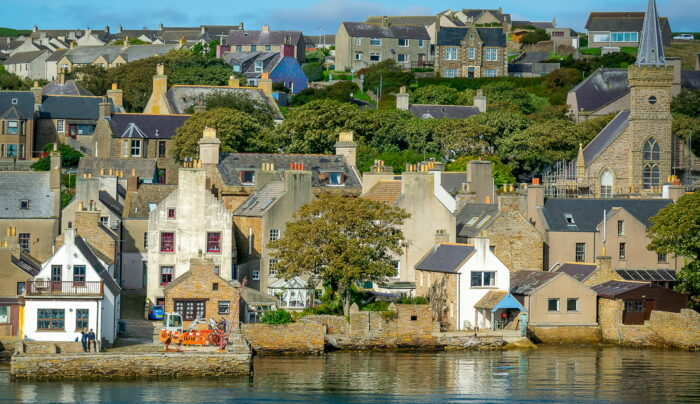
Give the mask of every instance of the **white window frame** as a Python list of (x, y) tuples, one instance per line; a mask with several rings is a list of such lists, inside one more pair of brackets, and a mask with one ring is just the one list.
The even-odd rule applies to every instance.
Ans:
[(498, 49), (496, 48), (486, 48), (486, 61), (498, 61)]
[(381, 42), (382, 42), (381, 38), (376, 38), (376, 37), (374, 38), (370, 38), (370, 45), (373, 46), (381, 46)]
[(610, 35), (609, 33), (607, 34), (594, 34), (593, 37), (593, 42), (610, 42)]
[(281, 234), (279, 229), (270, 229), (269, 232), (269, 239), (267, 239), (271, 242), (274, 241), (279, 240)]
[(0, 309), (4, 309), (5, 310), (4, 321), (2, 317), (0, 317), (0, 324), (11, 324), (12, 319), (11, 316), (11, 306), (7, 305), (0, 305)]
[[(470, 274), (469, 282), (471, 288), (491, 288), (496, 287), (496, 279), (497, 271), (471, 271)], [(480, 285), (472, 285), (473, 276), (477, 273), (480, 273)], [(484, 281), (485, 276), (483, 274), (488, 273), (492, 274), (491, 278), (491, 284), (486, 285)]]
[(354, 60), (362, 60), (362, 56), (363, 52), (359, 51), (356, 51), (354, 55)]
[[(398, 47), (406, 47), (406, 48), (410, 46), (410, 40), (406, 38), (398, 38)], [(404, 45), (400, 44), (403, 42), (401, 41), (404, 41)]]
[(122, 148), (122, 157), (129, 157), (130, 147), (130, 141), (128, 140), (124, 140)]
[(424, 46), (424, 40), (420, 39), (418, 41), (417, 39), (418, 45), (419, 48), (423, 48)]
[[(567, 306), (566, 308), (567, 312), (573, 313), (580, 312), (580, 302), (579, 298), (567, 298)], [(574, 310), (570, 310), (569, 307), (569, 302), (573, 300), (576, 304), (574, 305), (576, 306)]]
[(497, 70), (495, 69), (485, 69), (484, 72), (484, 77), (496, 77), (497, 75)]
[[(547, 303), (548, 301), (547, 311), (552, 313), (561, 311), (560, 303), (561, 303), (559, 298), (548, 298)], [(552, 301), (556, 301), (556, 310), (551, 310), (550, 307), (550, 302)]]
[(103, 226), (108, 228), (109, 226), (109, 216), (101, 216), (100, 218), (100, 222)]
[(252, 270), (252, 280), (260, 280), (260, 271), (258, 270)]
[(141, 157), (142, 145), (142, 141), (137, 139), (132, 139), (131, 142), (130, 152), (132, 157)]
[[(370, 54), (370, 61), (374, 61), (379, 62), (382, 60), (381, 53), (373, 52), (371, 53)], [(376, 56), (376, 60), (372, 58)]]
[(57, 132), (60, 133), (65, 133), (65, 120), (61, 119), (58, 119), (56, 122)]
[[(397, 54), (397, 61), (400, 62), (405, 63), (410, 62), (410, 55), (408, 54), (403, 54), (399, 53), (401, 54)], [(400, 56), (403, 56), (403, 60), (401, 60)]]
[(272, 269), (279, 263), (279, 260), (278, 259), (271, 258), (268, 262), (268, 273), (269, 277), (277, 277), (277, 271), (276, 269)]
[(264, 63), (261, 61), (256, 61), (254, 67), (254, 72), (257, 73), (262, 73), (264, 69)]
[(445, 69), (445, 77), (448, 78), (454, 78), (458, 76), (458, 73), (457, 69)]
[(361, 46), (362, 41), (360, 37), (355, 37), (354, 40), (354, 44), (359, 46), (360, 44)]
[(471, 47), (469, 48), (468, 49), (468, 59), (473, 60), (475, 59), (475, 48)]
[(452, 60), (456, 61), (458, 57), (458, 48), (452, 47), (447, 47), (449, 48), (445, 48), (445, 60)]

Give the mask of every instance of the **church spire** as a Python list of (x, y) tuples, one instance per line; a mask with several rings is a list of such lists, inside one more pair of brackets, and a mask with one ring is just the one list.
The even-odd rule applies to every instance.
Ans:
[(653, 66), (657, 67), (666, 66), (666, 62), (664, 54), (661, 26), (656, 6), (655, 0), (648, 0), (648, 6), (645, 14), (636, 63), (637, 66)]

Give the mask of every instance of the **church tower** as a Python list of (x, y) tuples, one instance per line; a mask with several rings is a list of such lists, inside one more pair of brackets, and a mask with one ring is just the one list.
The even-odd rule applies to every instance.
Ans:
[(667, 65), (665, 58), (660, 23), (655, 0), (649, 0), (642, 30), (636, 63), (628, 67), (628, 80), (630, 88), (631, 108), (629, 119), (629, 141), (628, 178), (630, 189), (645, 193), (660, 194), (662, 184), (667, 181), (667, 177), (671, 175), (673, 147), (670, 106), (672, 97), (673, 69)]

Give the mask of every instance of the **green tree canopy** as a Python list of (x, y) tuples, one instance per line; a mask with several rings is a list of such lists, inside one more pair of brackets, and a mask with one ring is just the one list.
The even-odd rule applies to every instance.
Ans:
[(697, 297), (700, 293), (700, 190), (681, 198), (674, 204), (669, 204), (650, 219), (652, 226), (647, 229), (647, 236), (652, 240), (647, 249), (661, 253), (673, 253), (687, 258), (684, 265), (676, 276), (680, 282), (676, 289), (682, 292)]
[[(248, 114), (252, 116), (261, 124), (265, 126), (272, 126), (275, 111), (268, 105), (252, 99), (243, 94), (224, 92), (215, 92), (207, 96), (203, 101), (203, 105), (205, 105), (207, 110), (219, 108), (225, 108), (234, 109)], [(187, 108), (188, 113), (194, 113), (194, 106)]]
[[(61, 164), (63, 168), (74, 168), (78, 167), (79, 161), (83, 155), (80, 151), (76, 150), (65, 144), (59, 144), (58, 149), (59, 153), (61, 156)], [(31, 168), (37, 171), (46, 171), (50, 170), (50, 156), (47, 156), (40, 159), (31, 166)], [(53, 151), (54, 144), (47, 144), (44, 148), (43, 152), (49, 152)]]
[(381, 282), (397, 274), (392, 262), (392, 255), (401, 255), (404, 239), (400, 227), (409, 216), (404, 210), (378, 202), (360, 198), (347, 198), (342, 196), (322, 195), (319, 199), (304, 206), (294, 215), (294, 220), (288, 223), (282, 238), (271, 243), (272, 256), (279, 260), (276, 268), (280, 277), (287, 279), (297, 276), (308, 276), (310, 285), (324, 284), (339, 292), (343, 298), (345, 314), (349, 314), (350, 296), (353, 285), (362, 282)]
[(365, 91), (372, 91), (376, 93), (381, 85), (381, 90), (382, 94), (386, 94), (397, 93), (402, 86), (408, 86), (414, 79), (413, 73), (404, 71), (402, 67), (397, 62), (392, 59), (387, 59), (367, 68), (359, 70), (356, 74), (357, 78), (364, 74), (364, 85)]
[(322, 81), (324, 77), (323, 78), (323, 74), (324, 68), (322, 62), (315, 62), (311, 63), (306, 63), (302, 65), (302, 70), (307, 77), (308, 81), (312, 82), (313, 81)]
[(546, 41), (551, 39), (549, 33), (548, 35), (544, 29), (537, 29), (526, 33), (521, 37), (520, 42), (525, 45), (529, 45), (534, 44), (541, 41)]
[(457, 103), (458, 91), (455, 89), (442, 85), (429, 85), (422, 87), (420, 87), (410, 94), (411, 102), (413, 104), (425, 104), (448, 105), (453, 105)]
[(700, 117), (700, 90), (694, 91), (693, 90), (683, 89), (680, 94), (673, 98), (671, 105), (671, 111), (675, 113), (681, 114), (692, 117)]

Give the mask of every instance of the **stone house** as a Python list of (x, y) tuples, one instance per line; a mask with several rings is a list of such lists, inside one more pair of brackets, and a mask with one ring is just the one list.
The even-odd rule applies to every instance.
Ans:
[(555, 268), (554, 271), (559, 272), (563, 272), (567, 274), (583, 284), (590, 287), (609, 281), (622, 281), (647, 282), (657, 286), (673, 289), (677, 285), (676, 271), (668, 269), (613, 269), (612, 264), (612, 257), (606, 256), (598, 256), (595, 264), (569, 262)]
[(621, 323), (625, 325), (640, 325), (650, 318), (652, 311), (660, 311), (678, 313), (683, 309), (687, 308), (688, 296), (663, 287), (644, 282), (608, 281), (592, 287), (598, 296), (598, 314), (601, 327)]
[[(55, 95), (86, 96), (92, 96), (94, 95), (75, 80), (66, 78), (66, 73), (61, 72), (54, 75), (49, 83), (42, 88), (42, 95), (46, 96)], [(116, 107), (122, 107), (121, 103), (117, 104), (116, 98), (110, 97), (115, 104)]]
[[(511, 275), (510, 293), (527, 308), (527, 327), (543, 327), (547, 328), (562, 327), (580, 327), (597, 326), (597, 293), (570, 276), (563, 272), (529, 271), (518, 271)], [(566, 328), (560, 331), (566, 332)]]
[(223, 318), (235, 327), (238, 325), (240, 308), (241, 296), (240, 284), (234, 285), (230, 280), (226, 280), (216, 273), (216, 265), (212, 260), (197, 258), (191, 258), (189, 265), (189, 270), (167, 285), (163, 291), (165, 299), (164, 311), (177, 313), (182, 316), (184, 328), (188, 327), (191, 322), (196, 319), (207, 319), (212, 318), (216, 320)]
[(74, 224), (76, 212), (86, 210), (100, 212), (99, 221), (104, 227), (112, 230), (118, 233), (123, 211), (124, 195), (120, 194), (119, 177), (115, 176), (98, 176), (94, 177), (85, 175), (86, 176), (76, 178), (76, 194), (69, 204), (62, 209), (62, 215), (63, 219), (61, 225), (62, 232), (69, 227), (74, 227), (68, 223)]
[(220, 56), (224, 51), (247, 52), (254, 52), (258, 51), (283, 53), (283, 56), (287, 56), (295, 58), (301, 65), (305, 60), (305, 43), (304, 36), (301, 31), (270, 30), (269, 25), (263, 25), (261, 31), (240, 29), (229, 31), (221, 44), (221, 52), (216, 56)]
[(420, 25), (396, 25), (390, 24), (388, 18), (384, 17), (381, 23), (377, 24), (360, 22), (342, 22), (336, 34), (336, 70), (346, 70), (357, 71), (385, 60), (391, 59), (405, 69), (409, 69), (413, 66), (420, 66), (430, 61), (430, 37), (425, 27)]
[(290, 56), (284, 56), (283, 54), (274, 52), (224, 52), (220, 57), (226, 62), (231, 65), (234, 73), (244, 76), (247, 80), (248, 84), (252, 86), (258, 86), (259, 80), (264, 79), (270, 79), (274, 83), (282, 83), (286, 88), (290, 89), (292, 94), (296, 94), (302, 91), (308, 87), (308, 79), (297, 60)]
[(405, 87), (401, 87), (399, 94), (396, 94), (396, 108), (400, 110), (408, 111), (415, 117), (425, 119), (438, 119), (442, 118), (459, 119), (466, 119), (470, 117), (486, 111), (486, 98), (482, 94), (480, 89), (474, 97), (474, 106), (452, 105), (418, 104), (410, 104), (409, 99), (409, 95), (406, 91)]
[(23, 296), (25, 289), (25, 282), (32, 280), (40, 271), (40, 263), (26, 253), (21, 252), (16, 237), (7, 236), (0, 244), (0, 277), (4, 280), (0, 284), (0, 336), (21, 336), (24, 302)]
[(21, 171), (0, 171), (0, 206), (4, 207), (0, 212), (0, 234), (6, 234), (12, 237), (16, 237), (21, 251), (34, 257), (40, 261), (48, 259), (53, 253), (54, 241), (60, 230), (61, 212), (60, 156), (56, 153), (51, 155), (51, 170), (47, 172)]
[[(46, 59), (45, 64), (45, 76), (47, 80), (51, 81), (58, 80), (59, 74), (63, 71), (58, 67), (58, 63), (68, 51), (67, 46), (63, 49), (57, 49)], [(91, 94), (84, 94), (87, 95), (93, 95)]]
[(503, 12), (503, 9), (499, 7), (498, 9), (465, 9), (454, 11), (448, 10), (440, 14), (448, 14), (460, 21), (466, 26), (485, 27), (501, 27), (504, 32), (509, 32), (512, 27), (512, 22), (511, 15)]
[(508, 76), (508, 59), (506, 49), (507, 44), (505, 32), (500, 28), (478, 28), (474, 27), (462, 28), (443, 27), (437, 31), (437, 40), (435, 48), (435, 71), (442, 77), (450, 78), (459, 77), (474, 78)]
[[(591, 12), (586, 22), (585, 28), (588, 36), (588, 48), (615, 47), (636, 47), (640, 46), (645, 14), (644, 12)], [(667, 17), (662, 17), (657, 19), (660, 25), (661, 40), (664, 46), (671, 46), (672, 31)], [(654, 4), (654, 15), (656, 15), (656, 7)]]
[(76, 234), (74, 229), (69, 229), (64, 233), (65, 242), (50, 259), (43, 263), (34, 281), (28, 281), (25, 291), (25, 302), (23, 335), (35, 341), (74, 341), (80, 337), (80, 331), (84, 329), (93, 329), (96, 334), (96, 339), (101, 342), (114, 343), (117, 333), (117, 324), (120, 317), (120, 306), (121, 290), (110, 272), (114, 270), (94, 254), (92, 247)]
[[(432, 302), (435, 319), (441, 323), (444, 329), (459, 330), (479, 328), (488, 329), (496, 326), (494, 318), (500, 318), (501, 314), (510, 309), (519, 309), (519, 303), (506, 300), (504, 305), (496, 308), (507, 296), (510, 286), (510, 270), (490, 251), (489, 240), (484, 238), (476, 238), (474, 245), (451, 243), (438, 243), (415, 265), (416, 277), (416, 295), (426, 297)], [(501, 292), (496, 295), (492, 293), (487, 302), (482, 300), (489, 292)], [(490, 315), (484, 315), (486, 311), (491, 311)]]
[(170, 51), (180, 49), (181, 44), (166, 44), (156, 45), (148, 44), (146, 45), (134, 45), (130, 46), (116, 45), (79, 46), (70, 48), (57, 63), (58, 70), (70, 72), (76, 67), (91, 65), (96, 65), (105, 68), (111, 68), (118, 67), (131, 62), (159, 55), (164, 55)]
[(34, 143), (35, 109), (36, 99), (41, 100), (41, 94), (38, 86), (31, 91), (0, 91), (0, 161), (29, 160), (33, 159)]
[(45, 64), (52, 52), (45, 48), (44, 49), (25, 52), (20, 52), (14, 53), (8, 58), (2, 62), (2, 64), (7, 72), (15, 74), (21, 78), (39, 80), (46, 79), (46, 73)]
[(231, 213), (227, 211), (223, 203), (215, 198), (207, 187), (206, 171), (199, 168), (181, 168), (178, 173), (178, 188), (150, 210), (148, 226), (147, 299), (152, 304), (161, 304), (164, 298), (163, 291), (165, 286), (189, 270), (190, 259), (201, 256), (212, 261), (218, 274), (226, 280), (232, 280), (232, 268), (235, 261), (235, 255)]

